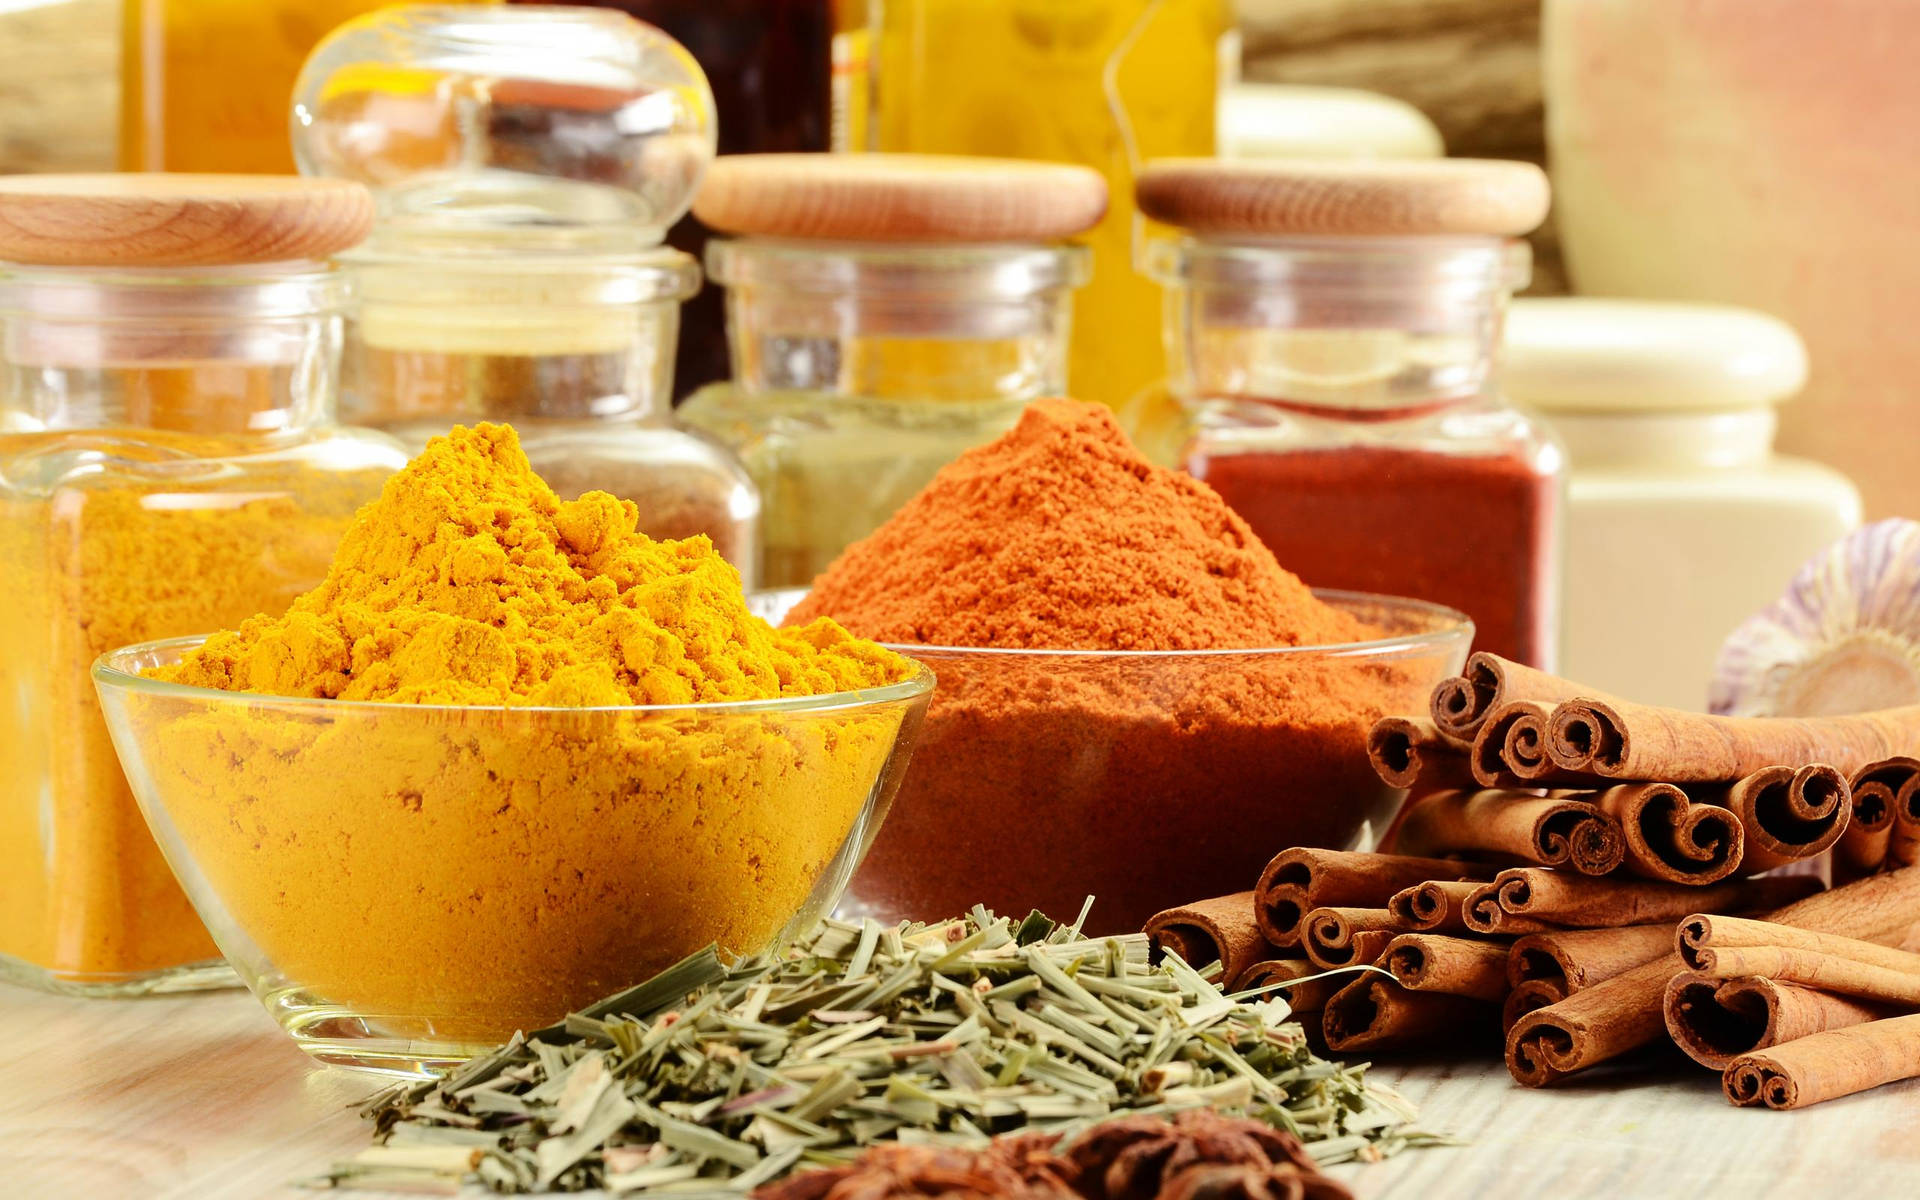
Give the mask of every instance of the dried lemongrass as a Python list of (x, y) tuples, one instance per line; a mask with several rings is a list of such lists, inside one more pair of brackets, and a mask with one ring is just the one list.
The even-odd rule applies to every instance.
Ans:
[(333, 1168), (316, 1186), (440, 1189), (468, 1181), (502, 1192), (603, 1188), (616, 1194), (748, 1190), (800, 1166), (848, 1162), (874, 1140), (974, 1146), (1014, 1129), (1070, 1131), (1114, 1115), (1208, 1107), (1261, 1119), (1298, 1136), (1323, 1164), (1378, 1156), (1430, 1138), (1407, 1129), (1414, 1112), (1402, 1098), (1364, 1082), (1363, 1070), (1316, 1059), (1283, 999), (1233, 998), (1175, 956), (1151, 967), (1144, 935), (1091, 940), (1035, 914), (1015, 923), (977, 908), (970, 918), (927, 927), (829, 921), (786, 952), (726, 965), (709, 949), (652, 980), (468, 1063), (445, 1077), (392, 1089), (364, 1107), (381, 1143)]

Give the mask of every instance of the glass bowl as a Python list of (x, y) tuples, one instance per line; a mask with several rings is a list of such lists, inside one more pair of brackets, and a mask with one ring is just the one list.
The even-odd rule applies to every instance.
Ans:
[(832, 910), (887, 811), (914, 743), (934, 680), (925, 666), (905, 682), (867, 690), (765, 701), (610, 708), (482, 708), (286, 698), (184, 686), (145, 678), (140, 671), (178, 661), (201, 637), (142, 643), (101, 657), (92, 670), (115, 745), (154, 836), (222, 953), (304, 1051), (328, 1063), (407, 1074), (444, 1069), (523, 1030), (533, 1031), (713, 944), (734, 955), (761, 951)]
[[(1392, 713), (1424, 712), (1433, 685), (1462, 668), (1474, 630), (1470, 619), (1455, 610), (1413, 600), (1322, 590), (1317, 596), (1383, 631), (1378, 640), (1347, 644), (1248, 650), (1093, 652), (892, 645), (935, 670), (940, 682), (893, 812), (849, 890), (841, 914), (887, 918), (944, 918), (980, 902), (998, 912), (1042, 911), (1071, 919), (1089, 894), (1097, 899), (1086, 928), (1096, 934), (1138, 930), (1157, 910), (1252, 887), (1272, 854), (1295, 845), (1344, 848), (1361, 843), (1391, 815), (1405, 792), (1383, 785), (1368, 763), (1365, 737), (1374, 719)], [(787, 591), (756, 596), (755, 611), (777, 620), (804, 592)]]

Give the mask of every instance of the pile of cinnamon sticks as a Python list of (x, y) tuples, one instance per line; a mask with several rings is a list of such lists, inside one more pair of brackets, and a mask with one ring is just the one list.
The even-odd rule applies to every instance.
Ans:
[[(1159, 945), (1198, 966), (1214, 962), (1231, 989), (1279, 989), (1337, 1052), (1454, 1045), (1503, 1035), (1508, 1069), (1525, 1086), (1543, 1086), (1667, 1037), (1700, 1062), (1721, 1071), (1729, 1100), (1788, 1109), (1920, 1074), (1920, 1008), (1920, 928), (1920, 707), (1814, 720), (1718, 718), (1627, 703), (1483, 653), (1435, 691), (1430, 714), (1381, 721), (1368, 748), (1383, 779), (1417, 789), (1382, 854), (1292, 848), (1274, 857), (1254, 889), (1161, 913), (1147, 927)], [(1817, 868), (1830, 858), (1843, 886), (1824, 891)]]

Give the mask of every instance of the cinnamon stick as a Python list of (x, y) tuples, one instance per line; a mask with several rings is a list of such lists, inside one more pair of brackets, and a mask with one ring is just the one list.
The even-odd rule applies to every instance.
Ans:
[(1781, 982), (1872, 1001), (1920, 1009), (1920, 954), (1841, 935), (1796, 929), (1775, 923), (1722, 916), (1696, 915), (1682, 923), (1676, 935), (1681, 959), (1703, 977), (1722, 979), (1744, 976), (1763, 976)]
[[(1507, 1036), (1507, 1065), (1514, 1078), (1525, 1086), (1544, 1086), (1656, 1040), (1665, 1032), (1663, 1001), (1667, 983), (1685, 967), (1676, 952), (1575, 993), (1566, 1000), (1521, 1017)], [(1920, 916), (1920, 868), (1908, 868), (1868, 878), (1818, 894), (1766, 915), (1766, 919), (1823, 932), (1844, 932), (1884, 944), (1899, 945), (1913, 932)]]
[(1474, 781), (1464, 749), (1441, 735), (1432, 722), (1426, 718), (1391, 716), (1380, 719), (1370, 730), (1367, 744), (1369, 760), (1379, 777), (1391, 787), (1402, 788), (1414, 787), (1452, 789), (1473, 787)]
[(1722, 1071), (1735, 1057), (1829, 1030), (1860, 1024), (1893, 1014), (1890, 1008), (1760, 977), (1717, 979), (1689, 973), (1676, 976), (1668, 983), (1663, 1002), (1664, 1022), (1673, 1042), (1686, 1054), (1705, 1067)]
[(1744, 832), (1744, 848), (1740, 869), (1747, 873), (1769, 870), (1818, 856), (1832, 847), (1842, 837), (1851, 815), (1851, 797), (1846, 778), (1833, 766), (1816, 763), (1799, 767), (1771, 766), (1749, 774), (1726, 790), (1723, 804), (1739, 818)]
[(1492, 1025), (1495, 1009), (1481, 1001), (1439, 992), (1411, 991), (1369, 972), (1334, 995), (1323, 1012), (1322, 1025), (1327, 1046), (1336, 1053), (1412, 1046), (1440, 1041), (1456, 1042), (1464, 1035)]
[(1433, 880), (1399, 891), (1389, 899), (1386, 906), (1405, 929), (1415, 932), (1428, 932), (1457, 935), (1468, 932), (1463, 910), (1466, 902), (1482, 884), (1476, 880)]
[(1837, 875), (1852, 878), (1879, 870), (1886, 862), (1897, 810), (1903, 794), (1910, 796), (1920, 782), (1920, 759), (1904, 756), (1870, 764), (1856, 772), (1850, 782), (1852, 797), (1852, 814), (1846, 829), (1834, 848), (1834, 868)]
[(1508, 1031), (1526, 1014), (1551, 1005), (1565, 999), (1569, 993), (1563, 983), (1550, 979), (1528, 979), (1513, 987), (1502, 1006), (1502, 1031)]
[(1897, 794), (1886, 862), (1890, 866), (1905, 867), (1920, 864), (1920, 777), (1905, 783)]
[(1487, 897), (1505, 914), (1567, 928), (1609, 928), (1677, 921), (1698, 912), (1732, 911), (1747, 912), (1780, 906), (1806, 897), (1823, 887), (1817, 877), (1787, 876), (1732, 881), (1701, 887), (1622, 879), (1598, 879), (1534, 868), (1517, 868), (1501, 872), (1469, 901), (1467, 916), (1470, 927), (1494, 924), (1482, 914)]
[(1478, 652), (1469, 657), (1462, 676), (1443, 680), (1430, 695), (1430, 715), (1439, 733), (1463, 746), (1470, 745), (1490, 713), (1515, 700), (1533, 700), (1555, 704), (1589, 693), (1569, 681), (1485, 652)]
[(1329, 975), (1321, 968), (1305, 959), (1276, 959), (1253, 964), (1231, 985), (1234, 992), (1261, 991), (1282, 996), (1295, 1014), (1310, 1014), (1322, 1011), (1332, 996), (1351, 981), (1351, 973)]
[(1323, 968), (1374, 964), (1386, 946), (1401, 930), (1392, 913), (1384, 908), (1324, 907), (1310, 911), (1302, 922), (1303, 946), (1309, 960)]
[(1268, 942), (1284, 950), (1301, 945), (1299, 926), (1307, 912), (1318, 907), (1372, 907), (1384, 905), (1397, 891), (1433, 879), (1490, 878), (1495, 868), (1467, 864), (1445, 859), (1293, 847), (1280, 853), (1268, 863), (1255, 890), (1257, 915), (1261, 931)]
[(1396, 848), (1405, 853), (1429, 855), (1456, 854), (1491, 855), (1549, 866), (1566, 866), (1585, 874), (1602, 875), (1619, 866), (1624, 858), (1624, 836), (1617, 822), (1586, 801), (1503, 791), (1441, 792), (1416, 800), (1403, 817), (1397, 831)]
[(1716, 952), (1735, 948), (1784, 947), (1837, 958), (1844, 958), (1920, 977), (1920, 955), (1895, 943), (1884, 944), (1850, 936), (1795, 927), (1774, 921), (1727, 915), (1702, 913), (1688, 916), (1676, 929), (1675, 944), (1688, 970), (1716, 973), (1713, 963)]
[(1524, 936), (1513, 942), (1508, 959), (1508, 979), (1514, 988), (1530, 981), (1548, 981), (1559, 985), (1562, 997), (1666, 955), (1672, 949), (1673, 935), (1670, 925), (1658, 923), (1614, 928), (1557, 931)]
[(1468, 767), (1475, 781), (1483, 788), (1514, 788), (1561, 781), (1578, 782), (1585, 777), (1564, 775), (1546, 755), (1547, 729), (1553, 706), (1538, 701), (1520, 700), (1503, 705), (1487, 717), (1468, 752)]
[(1762, 1052), (1743, 1056), (1728, 1065), (1723, 1078), (1723, 1087), (1731, 1103), (1744, 1106), (1764, 1105), (1777, 1110), (1795, 1109), (1920, 1075), (1920, 1015), (1908, 1015), (1822, 1032)]
[(1776, 764), (1829, 763), (1846, 774), (1883, 759), (1920, 752), (1920, 705), (1853, 715), (1816, 718), (1734, 718), (1585, 697), (1560, 704), (1548, 726), (1550, 756), (1561, 769), (1606, 779), (1730, 784)]
[(1222, 963), (1222, 979), (1230, 982), (1255, 963), (1273, 956), (1274, 949), (1261, 934), (1255, 911), (1255, 894), (1251, 890), (1205, 900), (1155, 914), (1144, 928), (1155, 950), (1176, 952), (1185, 963), (1198, 969), (1216, 961)]
[(1397, 935), (1386, 946), (1378, 960), (1400, 986), (1410, 991), (1428, 991), (1468, 997), (1496, 1004), (1503, 1002), (1509, 990), (1507, 980), (1507, 948), (1502, 944), (1431, 934), (1415, 933)]
[(1695, 802), (1677, 786), (1664, 783), (1625, 784), (1606, 789), (1591, 797), (1593, 803), (1620, 823), (1625, 839), (1625, 869), (1643, 878), (1701, 886), (1727, 877), (1740, 868), (1745, 841), (1741, 820), (1729, 809)]

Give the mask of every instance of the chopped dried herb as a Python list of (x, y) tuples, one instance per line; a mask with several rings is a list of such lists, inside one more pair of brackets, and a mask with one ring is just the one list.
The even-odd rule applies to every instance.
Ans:
[(974, 1147), (1015, 1129), (1068, 1133), (1117, 1114), (1168, 1114), (1204, 1107), (1255, 1118), (1297, 1136), (1318, 1163), (1380, 1157), (1430, 1137), (1406, 1130), (1413, 1110), (1393, 1093), (1363, 1083), (1363, 1069), (1318, 1060), (1282, 999), (1235, 1000), (1176, 957), (1151, 967), (1144, 935), (1092, 940), (1033, 914), (1016, 924), (977, 908), (969, 918), (927, 927), (829, 921), (786, 951), (725, 966), (710, 948), (639, 986), (467, 1063), (446, 1077), (393, 1088), (364, 1107), (380, 1143), (314, 1181), (317, 1186), (431, 1188), (476, 1181), (496, 1191), (744, 1192), (804, 1165), (845, 1165), (873, 1142)]

